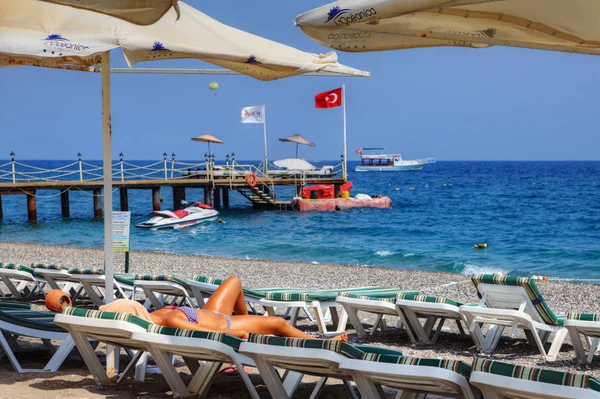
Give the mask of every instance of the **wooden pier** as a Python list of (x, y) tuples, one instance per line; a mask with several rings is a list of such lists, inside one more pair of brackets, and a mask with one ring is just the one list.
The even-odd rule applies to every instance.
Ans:
[[(125, 162), (121, 153), (121, 160), (113, 165), (113, 187), (119, 190), (120, 204), (120, 211), (129, 211), (128, 190), (149, 190), (148, 200), (153, 211), (161, 210), (161, 187), (172, 188), (173, 200), (172, 209), (179, 209), (182, 200), (186, 200), (186, 189), (199, 188), (204, 190), (204, 202), (216, 208), (229, 207), (230, 191), (236, 191), (246, 198), (253, 207), (260, 207), (268, 209), (291, 209), (291, 199), (285, 200), (278, 199), (276, 195), (276, 187), (295, 187), (295, 193), (301, 193), (303, 185), (329, 184), (333, 185), (337, 193), (344, 182), (342, 170), (343, 164), (332, 167), (331, 172), (321, 175), (307, 175), (307, 173), (284, 173), (279, 169), (276, 176), (272, 176), (268, 167), (237, 164), (234, 157), (230, 163), (228, 157), (226, 165), (218, 165), (208, 157), (204, 163), (194, 164), (176, 162), (174, 153), (171, 160), (167, 161), (165, 153), (163, 161), (144, 166)], [(37, 221), (37, 191), (42, 190), (56, 190), (59, 194), (62, 216), (66, 218), (70, 217), (70, 191), (81, 191), (93, 193), (93, 217), (102, 219), (102, 185), (101, 166), (84, 163), (78, 153), (79, 160), (74, 163), (50, 170), (39, 168), (16, 162), (13, 153), (11, 163), (0, 165), (0, 219), (3, 219), (2, 197), (8, 195), (25, 195), (29, 222)]]

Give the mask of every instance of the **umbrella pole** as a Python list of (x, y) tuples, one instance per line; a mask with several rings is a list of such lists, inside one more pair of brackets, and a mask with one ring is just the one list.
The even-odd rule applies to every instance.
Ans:
[[(103, 144), (104, 206), (104, 253), (105, 257), (104, 261), (105, 275), (105, 303), (111, 303), (113, 300), (114, 279), (113, 281), (114, 263), (112, 240), (112, 169), (111, 116), (110, 70), (110, 53), (106, 52), (102, 54), (101, 68), (102, 84), (102, 118)], [(106, 370), (110, 373), (114, 373), (115, 369), (115, 356), (114, 349), (108, 345), (107, 350)]]
[(296, 159), (298, 159), (298, 149), (299, 145), (300, 144), (296, 143)]

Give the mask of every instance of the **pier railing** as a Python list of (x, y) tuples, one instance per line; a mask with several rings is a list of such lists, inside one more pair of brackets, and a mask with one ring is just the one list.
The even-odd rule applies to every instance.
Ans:
[[(191, 163), (176, 160), (174, 153), (169, 160), (168, 155), (164, 152), (162, 160), (144, 165), (125, 161), (121, 152), (120, 159), (112, 164), (112, 178), (116, 181), (162, 180), (166, 181), (188, 179), (203, 179), (213, 182), (217, 179), (221, 182), (227, 178), (232, 184), (235, 179), (243, 179), (251, 173), (255, 175), (258, 184), (274, 188), (276, 175), (296, 179), (301, 184), (305, 184), (307, 178), (311, 177), (310, 172), (303, 172), (296, 174), (277, 174), (281, 169), (270, 163), (262, 164), (258, 166), (240, 163), (235, 160), (235, 156), (227, 157), (225, 164), (217, 164), (213, 156), (206, 156), (204, 162)], [(102, 165), (84, 161), (80, 152), (77, 161), (57, 166), (58, 161), (48, 161), (48, 167), (37, 166), (15, 160), (15, 153), (10, 153), (11, 159), (8, 163), (0, 164), (0, 183), (20, 183), (70, 181), (86, 182), (103, 181), (103, 170)], [(332, 177), (343, 174), (344, 160), (339, 164), (332, 166), (326, 173)]]

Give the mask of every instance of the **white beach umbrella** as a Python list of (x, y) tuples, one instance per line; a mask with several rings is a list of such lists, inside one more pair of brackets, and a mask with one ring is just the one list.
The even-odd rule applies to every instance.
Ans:
[(595, 0), (362, 0), (341, 0), (297, 16), (297, 25), (308, 35), (323, 45), (344, 51), (359, 52), (435, 46), (459, 46), (480, 47), (500, 45), (600, 55), (600, 2)]
[[(104, 193), (104, 239), (107, 301), (112, 299), (113, 254), (112, 249), (112, 194), (110, 88), (110, 50), (121, 46), (129, 65), (145, 60), (196, 58), (263, 80), (270, 80), (312, 72), (329, 72), (345, 75), (365, 76), (369, 74), (338, 64), (335, 52), (324, 55), (311, 54), (226, 26), (179, 1), (177, 9), (169, 6), (169, 2), (153, 0), (0, 0), (0, 66), (13, 66), (26, 65), (88, 71), (95, 71), (94, 65), (101, 64), (102, 82)], [(160, 17), (156, 23), (146, 26), (137, 25), (120, 18), (147, 24), (158, 16)]]

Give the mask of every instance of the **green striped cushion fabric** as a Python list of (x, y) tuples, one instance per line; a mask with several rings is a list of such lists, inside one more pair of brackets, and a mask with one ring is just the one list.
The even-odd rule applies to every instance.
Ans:
[(472, 368), (471, 365), (465, 362), (457, 360), (445, 359), (419, 358), (407, 356), (393, 356), (384, 354), (375, 360), (384, 363), (388, 363), (408, 365), (442, 368), (458, 373), (468, 379), (470, 376)]
[(55, 270), (64, 270), (68, 271), (70, 268), (67, 266), (63, 266), (52, 264), (32, 264), (32, 267), (35, 269)]
[(77, 267), (73, 267), (68, 269), (68, 273), (73, 274), (94, 275), (104, 275), (104, 269), (84, 268)]
[(185, 287), (189, 287), (186, 281), (182, 279), (175, 276), (169, 275), (160, 275), (140, 274), (136, 274), (134, 278), (135, 280), (150, 281), (163, 281), (176, 283), (181, 285)]
[(26, 272), (32, 274), (35, 272), (32, 268), (26, 266), (14, 264), (0, 264), (0, 269), (12, 270)]
[(216, 285), (220, 285), (223, 283), (224, 279), (215, 279), (210, 277), (202, 276), (194, 276), (192, 280), (198, 282), (203, 283)]
[(148, 328), (147, 331), (151, 333), (173, 336), (191, 338), (197, 338), (210, 340), (220, 342), (231, 347), (237, 351), (243, 340), (240, 339), (227, 334), (210, 332), (197, 331), (161, 326), (152, 323)]
[(574, 313), (571, 313), (567, 314), (567, 320), (592, 321), (590, 322), (600, 322), (600, 314), (594, 314)]
[(136, 277), (132, 274), (119, 273), (115, 273), (113, 276), (114, 280), (122, 284), (128, 285), (129, 286), (133, 286), (134, 284), (134, 277)]
[(396, 300), (405, 300), (422, 302), (435, 303), (454, 305), (454, 306), (459, 307), (463, 304), (462, 303), (446, 298), (431, 296), (421, 295), (417, 295), (410, 293), (400, 293), (396, 295)]
[(18, 302), (0, 301), (0, 310), (16, 309), (23, 310), (27, 310), (31, 309), (31, 304), (27, 303)]
[(67, 331), (54, 324), (53, 320), (54, 320), (55, 313), (51, 312), (35, 312), (28, 310), (13, 310), (0, 308), (0, 320), (13, 325), (32, 329), (42, 331), (63, 333)]
[[(559, 326), (562, 325), (562, 320), (555, 315), (544, 300), (537, 286), (533, 280), (527, 277), (519, 277), (506, 275), (486, 274), (476, 274), (471, 277), (473, 282), (476, 287), (481, 283), (490, 284), (516, 286), (520, 286), (524, 288), (528, 296), (531, 300), (536, 309), (546, 324)], [(478, 294), (481, 299), (481, 295), (478, 289)]]
[(581, 374), (576, 374), (536, 368), (532, 368), (499, 362), (483, 359), (477, 359), (474, 363), (473, 368), (473, 372), (484, 372), (514, 378), (525, 380), (579, 388), (590, 389), (596, 391), (600, 391), (600, 380), (594, 377)]
[(339, 291), (338, 296), (350, 298), (355, 299), (373, 301), (378, 301), (382, 302), (395, 303), (396, 299), (394, 298), (386, 298), (374, 297), (357, 294), (346, 292), (340, 292)]
[(374, 287), (362, 287), (358, 288), (322, 290), (299, 290), (291, 291), (289, 290), (281, 292), (275, 291), (265, 293), (265, 299), (281, 301), (334, 301), (340, 292), (345, 292), (351, 294), (360, 295), (365, 297), (380, 298), (395, 298), (398, 293), (404, 291), (400, 291), (397, 289), (393, 289)]
[(78, 308), (70, 307), (64, 308), (62, 313), (68, 315), (90, 318), (108, 320), (126, 321), (141, 327), (147, 330), (152, 323), (146, 320), (129, 313), (110, 312)]
[(251, 333), (249, 335), (248, 342), (261, 344), (299, 348), (329, 350), (343, 355), (349, 358), (362, 360), (375, 361), (382, 356), (402, 356), (402, 352), (379, 347), (363, 346), (355, 346), (344, 342), (340, 340), (328, 340), (308, 339), (288, 338), (262, 335)]

